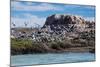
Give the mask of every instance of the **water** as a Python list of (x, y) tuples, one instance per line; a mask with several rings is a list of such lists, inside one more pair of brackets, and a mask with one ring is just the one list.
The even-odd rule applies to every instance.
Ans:
[(51, 54), (53, 53), (49, 53), (47, 54), (33, 54), (23, 55), (19, 55), (11, 56), (11, 66), (22, 65), (31, 65), (44, 64), (50, 64), (54, 63), (52, 64), (57, 63), (68, 63), (77, 62), (81, 62), (94, 61), (95, 59), (95, 55), (91, 53), (60, 53), (54, 54), (56, 53)]

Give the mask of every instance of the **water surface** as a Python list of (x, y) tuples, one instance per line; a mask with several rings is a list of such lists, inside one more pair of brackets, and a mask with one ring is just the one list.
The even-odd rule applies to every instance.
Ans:
[(43, 64), (47, 64), (62, 63), (66, 63), (81, 62), (94, 61), (95, 59), (95, 55), (92, 53), (49, 53), (47, 54), (33, 54), (23, 55), (19, 55), (11, 56), (11, 66), (24, 65), (34, 65)]

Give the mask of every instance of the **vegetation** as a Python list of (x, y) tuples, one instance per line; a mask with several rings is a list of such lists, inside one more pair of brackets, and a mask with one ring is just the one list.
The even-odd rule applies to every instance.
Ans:
[(21, 54), (25, 54), (40, 53), (54, 52), (58, 52), (69, 51), (67, 50), (72, 51), (71, 49), (73, 48), (76, 49), (74, 48), (78, 49), (78, 52), (82, 50), (90, 52), (95, 52), (95, 48), (93, 47), (95, 47), (95, 43), (94, 39), (90, 39), (88, 40), (86, 39), (90, 37), (86, 37), (84, 34), (85, 39), (82, 39), (81, 37), (81, 40), (79, 36), (79, 38), (75, 38), (70, 40), (66, 39), (62, 41), (59, 41), (55, 40), (57, 41), (47, 42), (35, 42), (31, 40), (27, 39), (21, 39), (15, 38), (11, 38), (11, 54), (14, 55)]
[(44, 50), (46, 50), (44, 46), (43, 46), (39, 43), (32, 42), (32, 40), (24, 39), (11, 39), (11, 53), (12, 55), (19, 54), (24, 54), (37, 53), (42, 53), (46, 51)]

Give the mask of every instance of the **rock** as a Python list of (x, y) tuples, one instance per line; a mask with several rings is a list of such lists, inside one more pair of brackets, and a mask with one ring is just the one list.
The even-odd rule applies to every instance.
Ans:
[[(45, 23), (43, 27), (41, 28), (48, 28), (54, 31), (58, 31), (65, 30), (68, 32), (76, 32), (74, 31), (78, 32), (76, 31), (80, 32), (84, 31), (84, 30), (86, 26), (86, 25), (85, 21), (86, 23), (85, 19), (81, 18), (83, 17), (71, 15), (61, 14), (55, 14), (53, 15), (52, 15), (48, 17), (47, 18)], [(91, 24), (91, 23), (90, 22), (90, 24)]]
[(61, 15), (57, 14), (59, 15), (56, 14), (54, 15), (52, 15), (48, 17), (45, 23), (45, 25), (55, 24), (53, 25), (60, 24), (65, 24), (63, 25), (67, 24), (65, 25), (70, 24), (74, 24), (78, 23), (76, 24), (84, 23), (84, 19), (78, 16), (68, 15)]

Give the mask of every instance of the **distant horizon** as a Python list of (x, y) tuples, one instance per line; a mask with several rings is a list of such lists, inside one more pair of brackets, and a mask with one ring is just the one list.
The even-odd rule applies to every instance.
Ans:
[(45, 22), (47, 17), (54, 14), (68, 14), (81, 16), (86, 19), (89, 20), (94, 21), (95, 19), (95, 6), (80, 5), (66, 4), (59, 4), (51, 3), (35, 2), (31, 2), (15, 1), (11, 1), (11, 27), (12, 29), (14, 23), (16, 26), (17, 27), (25, 27), (25, 23), (29, 24), (26, 26), (28, 27), (32, 27), (37, 24), (38, 24), (42, 27), (43, 26)]

